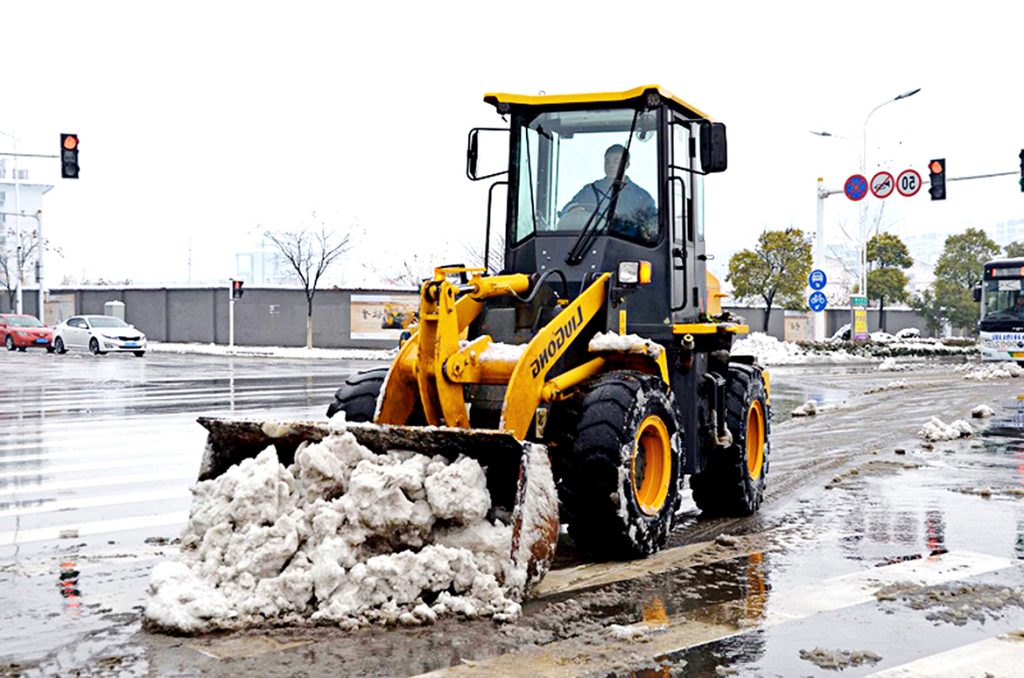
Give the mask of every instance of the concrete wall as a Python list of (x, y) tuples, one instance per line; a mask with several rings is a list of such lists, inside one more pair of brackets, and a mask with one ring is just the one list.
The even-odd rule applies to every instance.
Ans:
[[(64, 304), (64, 314), (102, 314), (105, 302), (117, 300), (125, 304), (125, 319), (140, 329), (153, 341), (227, 344), (229, 335), (229, 301), (227, 288), (106, 288), (52, 288), (49, 299), (71, 299), (71, 304)], [(306, 301), (302, 289), (262, 288), (245, 288), (243, 298), (235, 302), (235, 344), (251, 346), (304, 346), (306, 330)], [(371, 348), (393, 347), (396, 339), (354, 339), (351, 335), (351, 303), (353, 294), (407, 294), (412, 291), (326, 289), (317, 291), (314, 301), (314, 346), (329, 348), (348, 347)], [(887, 331), (893, 333), (907, 327), (915, 327), (927, 334), (925, 321), (912, 310), (886, 310)], [(851, 322), (849, 308), (835, 308), (826, 310), (826, 332), (829, 337), (843, 325)], [(744, 317), (753, 331), (762, 331), (765, 309), (730, 306), (725, 309)], [(783, 340), (785, 329), (785, 311), (774, 308), (770, 316), (769, 334)], [(29, 289), (22, 294), (25, 313), (37, 315), (35, 292)], [(878, 331), (878, 310), (868, 309), (869, 331)], [(7, 296), (0, 294), (0, 312), (7, 312)], [(46, 305), (51, 315), (60, 311), (52, 301)]]

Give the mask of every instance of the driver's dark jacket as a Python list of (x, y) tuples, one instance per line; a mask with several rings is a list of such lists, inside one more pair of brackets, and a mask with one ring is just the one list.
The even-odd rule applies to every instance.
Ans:
[[(631, 181), (626, 177), (617, 197), (614, 220), (609, 231), (632, 237), (644, 237), (640, 229), (657, 217), (656, 203), (648, 192)], [(569, 202), (559, 215), (562, 216), (574, 206), (579, 205), (592, 209), (599, 203), (602, 211), (606, 209), (611, 198), (612, 179), (605, 177), (584, 186)]]

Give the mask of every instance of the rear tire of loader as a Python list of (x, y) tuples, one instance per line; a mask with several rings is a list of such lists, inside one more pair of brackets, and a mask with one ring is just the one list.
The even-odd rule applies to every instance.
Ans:
[(333, 417), (339, 411), (344, 411), (347, 422), (372, 422), (375, 414), (377, 401), (388, 372), (388, 368), (377, 368), (359, 372), (347, 378), (342, 386), (337, 390), (333, 401), (326, 410), (328, 418)]
[(733, 438), (732, 444), (727, 448), (716, 448), (709, 451), (706, 469), (690, 478), (694, 501), (704, 514), (710, 516), (748, 516), (757, 511), (763, 500), (770, 450), (768, 416), (765, 385), (761, 371), (754, 366), (731, 363), (729, 367), (725, 399), (726, 423)]
[(660, 550), (666, 542), (679, 506), (680, 438), (673, 398), (658, 378), (643, 373), (620, 371), (600, 376), (583, 392), (574, 426), (570, 424), (572, 444), (563, 454), (561, 480), (562, 508), (568, 524), (568, 532), (581, 552), (589, 558), (601, 560), (639, 558)]

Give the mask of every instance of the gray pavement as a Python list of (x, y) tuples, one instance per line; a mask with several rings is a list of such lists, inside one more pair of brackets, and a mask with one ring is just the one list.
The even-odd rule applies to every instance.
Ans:
[[(0, 670), (18, 674), (293, 675), (311, 674), (406, 675), (432, 671), (486, 675), (602, 675), (649, 671), (645, 675), (835, 675), (833, 663), (847, 676), (889, 671), (894, 675), (938, 675), (969, 660), (976, 675), (996, 675), (1022, 657), (1013, 632), (1024, 629), (1024, 577), (1018, 560), (1024, 547), (1024, 443), (1008, 425), (1009, 437), (981, 436), (923, 446), (914, 434), (929, 417), (964, 418), (975, 404), (987, 403), (1010, 425), (1023, 384), (1013, 380), (969, 382), (949, 363), (925, 362), (899, 374), (878, 372), (873, 365), (788, 367), (771, 370), (775, 419), (768, 499), (760, 514), (747, 519), (704, 520), (687, 500), (668, 550), (643, 562), (585, 565), (575, 559), (570, 541), (561, 543), (558, 565), (514, 624), (445, 620), (431, 627), (341, 631), (328, 627), (281, 628), (186, 639), (147, 633), (139, 628), (148, 572), (156, 562), (174, 555), (173, 541), (184, 523), (204, 437), (195, 416), (239, 414), (291, 418), (319, 417), (343, 374), (365, 363), (170, 355), (81, 357), (13, 354), (0, 357), (0, 423)], [(818, 401), (822, 412), (813, 419), (789, 419), (786, 413), (809, 397)], [(908, 388), (877, 391), (899, 378)]]

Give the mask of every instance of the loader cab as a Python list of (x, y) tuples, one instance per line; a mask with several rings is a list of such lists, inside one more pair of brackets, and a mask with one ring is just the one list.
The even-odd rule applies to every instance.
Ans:
[(724, 126), (711, 123), (703, 113), (657, 86), (646, 86), (624, 92), (562, 96), (490, 94), (485, 97), (509, 123), (508, 197), (506, 210), (504, 268), (509, 272), (533, 274), (556, 270), (564, 274), (571, 290), (579, 290), (587, 274), (618, 271), (620, 262), (650, 261), (650, 281), (632, 293), (637, 298), (630, 306), (630, 330), (653, 337), (669, 331), (673, 323), (695, 322), (707, 310), (703, 205), (703, 174), (726, 169)]

